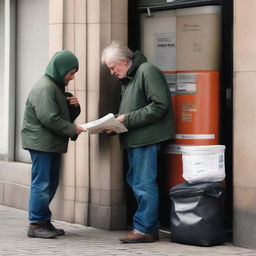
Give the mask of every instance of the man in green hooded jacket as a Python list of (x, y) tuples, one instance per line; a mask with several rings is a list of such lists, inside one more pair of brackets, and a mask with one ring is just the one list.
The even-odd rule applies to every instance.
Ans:
[(29, 150), (32, 162), (32, 168), (31, 187), (29, 205), (29, 219), (30, 223), (27, 235), (30, 237), (53, 238), (59, 235), (64, 235), (64, 230), (55, 228), (51, 222), (51, 213), (49, 205), (55, 194), (58, 186), (60, 169), (61, 154), (67, 152), (68, 140), (71, 138), (76, 139), (77, 135), (84, 131), (81, 127), (75, 125), (73, 122), (80, 112), (80, 107), (77, 98), (70, 94), (66, 97), (65, 92), (65, 88), (70, 80), (74, 79), (75, 74), (78, 70), (78, 61), (75, 55), (69, 51), (64, 50), (58, 52), (53, 56), (48, 65), (45, 73), (32, 89), (29, 94), (26, 102), (21, 133), (22, 145), (24, 149)]
[(156, 181), (157, 173), (157, 154), (164, 143), (173, 137), (174, 130), (172, 110), (168, 85), (162, 72), (156, 67), (148, 62), (143, 54), (139, 51), (133, 52), (128, 48), (114, 41), (111, 45), (104, 49), (102, 56), (102, 62), (107, 65), (111, 73), (117, 76), (122, 84), (121, 95), (121, 100), (117, 119), (121, 122), (128, 128), (128, 132), (120, 134), (122, 145), (126, 150), (128, 155), (129, 169), (127, 175), (127, 181), (132, 189), (137, 201), (138, 208), (133, 218), (133, 223), (134, 229), (129, 233), (119, 239), (125, 243), (130, 243), (153, 242), (158, 240), (158, 231), (159, 227), (158, 214), (158, 189)]

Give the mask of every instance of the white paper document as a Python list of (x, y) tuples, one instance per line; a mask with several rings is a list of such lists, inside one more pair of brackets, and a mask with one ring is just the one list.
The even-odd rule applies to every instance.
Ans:
[(116, 119), (112, 113), (109, 113), (103, 117), (94, 121), (93, 121), (80, 125), (82, 128), (87, 129), (90, 133), (94, 134), (102, 132), (107, 129), (108, 130), (112, 130), (116, 133), (118, 134), (120, 133), (127, 132), (128, 130), (121, 122)]

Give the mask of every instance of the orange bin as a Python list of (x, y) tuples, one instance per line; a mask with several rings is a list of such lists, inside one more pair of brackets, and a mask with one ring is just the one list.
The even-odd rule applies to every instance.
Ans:
[(159, 160), (160, 165), (159, 172), (160, 190), (163, 194), (168, 195), (169, 195), (169, 190), (176, 185), (185, 182), (185, 181), (182, 176), (183, 172), (182, 158), (182, 154), (181, 149), (182, 149), (182, 145), (170, 144), (168, 144), (162, 151), (160, 155), (160, 162)]
[(219, 71), (177, 71), (177, 82), (175, 96), (175, 110), (176, 128), (175, 143), (182, 145), (217, 145), (219, 142), (219, 108), (220, 110), (219, 101)]
[[(220, 163), (221, 159), (219, 156), (221, 155), (223, 146), (222, 145), (210, 146), (203, 146), (204, 148), (202, 149), (192, 145), (187, 146), (185, 145), (169, 144), (164, 147), (160, 154), (159, 176), (160, 191), (162, 195), (168, 195), (171, 188), (186, 181), (183, 177), (183, 164), (182, 155), (186, 152), (190, 152), (191, 155), (188, 157), (190, 158), (194, 155), (197, 150), (201, 150), (203, 152), (200, 156), (202, 157), (197, 161), (201, 162), (200, 168), (205, 165), (206, 162), (208, 162), (212, 169), (217, 168), (216, 162), (219, 162), (218, 169), (219, 167), (218, 173), (221, 168), (225, 168), (225, 166), (220, 168)], [(212, 156), (209, 161), (209, 155)], [(223, 180), (223, 184), (225, 185), (225, 180)], [(217, 148), (217, 154), (216, 151), (216, 146)], [(224, 165), (224, 157), (223, 160)]]

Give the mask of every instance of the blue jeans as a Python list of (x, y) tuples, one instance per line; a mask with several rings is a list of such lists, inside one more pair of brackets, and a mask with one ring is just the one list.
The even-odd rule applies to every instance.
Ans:
[(49, 205), (53, 198), (56, 192), (59, 182), (60, 165), (61, 159), (61, 154), (57, 153), (49, 153), (30, 150), (30, 153), (32, 161), (31, 189), (30, 193), (29, 208), (29, 221), (32, 223), (41, 223), (49, 221), (51, 218), (51, 212), (49, 208)]
[(135, 148), (129, 148), (127, 149), (129, 165), (129, 169), (127, 175), (127, 181), (132, 189), (134, 194), (137, 201), (138, 207), (136, 212), (133, 218), (134, 229), (147, 234), (153, 234), (157, 232), (159, 228), (158, 211), (158, 187), (156, 182), (157, 174), (157, 155), (160, 148), (160, 144), (155, 144), (153, 145), (146, 146)]

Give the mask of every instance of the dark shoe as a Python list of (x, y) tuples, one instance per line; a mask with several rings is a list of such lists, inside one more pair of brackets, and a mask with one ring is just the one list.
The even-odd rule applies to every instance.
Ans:
[(131, 231), (131, 232), (127, 234), (123, 237), (118, 240), (122, 241), (124, 243), (147, 243), (154, 242), (159, 240), (159, 236), (158, 233), (154, 234), (149, 234), (145, 235), (136, 233), (133, 232), (135, 231)]
[(36, 224), (30, 224), (28, 228), (27, 236), (29, 237), (44, 238), (53, 238), (57, 236), (57, 233), (54, 231), (49, 229), (47, 223), (40, 223)]
[(56, 232), (57, 236), (61, 236), (65, 234), (65, 231), (63, 229), (59, 229), (55, 228), (53, 224), (49, 221), (48, 223), (47, 221), (48, 228), (53, 231)]

